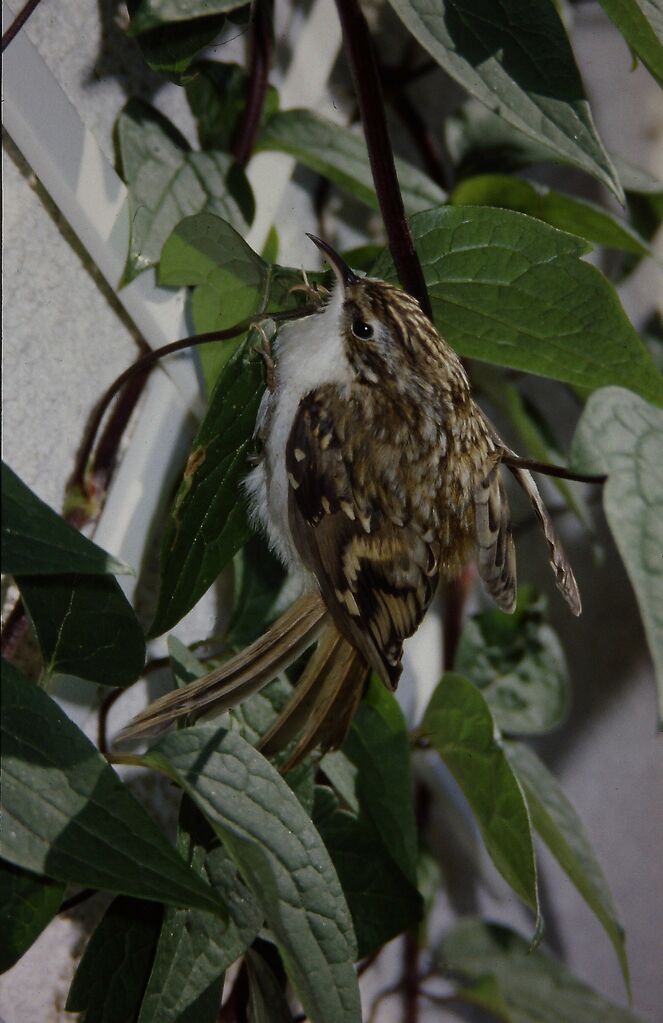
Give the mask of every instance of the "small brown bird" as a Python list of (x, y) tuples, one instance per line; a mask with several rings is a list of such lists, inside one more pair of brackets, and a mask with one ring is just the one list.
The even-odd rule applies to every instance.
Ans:
[[(503, 456), (515, 457), (474, 402), (464, 366), (411, 296), (389, 282), (357, 276), (325, 241), (309, 236), (326, 255), (339, 282), (321, 311), (281, 328), (276, 344), (273, 387), (265, 392), (256, 427), (263, 444), (263, 458), (246, 480), (254, 520), (288, 569), (303, 576), (303, 594), (262, 638), (205, 677), (154, 702), (120, 735), (123, 739), (164, 727), (183, 714), (234, 705), (269, 682), (318, 638), (319, 642), (286, 707), (263, 739), (261, 749), (270, 753), (299, 736), (282, 769), (288, 769), (317, 745), (329, 750), (343, 742), (371, 669), (393, 690), (402, 671), (403, 642), (417, 630), (441, 579), (452, 580), (475, 554), (485, 587), (502, 610), (512, 613), (516, 599), (516, 568), (508, 502), (499, 469)], [(530, 498), (545, 533), (558, 586), (574, 615), (581, 611), (577, 585), (530, 472), (512, 463), (510, 468)]]

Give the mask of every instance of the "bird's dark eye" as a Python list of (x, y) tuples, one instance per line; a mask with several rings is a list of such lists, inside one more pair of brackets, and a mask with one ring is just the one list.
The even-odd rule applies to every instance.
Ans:
[(357, 339), (367, 340), (373, 337), (374, 331), (372, 326), (358, 318), (354, 318), (351, 327), (352, 332)]

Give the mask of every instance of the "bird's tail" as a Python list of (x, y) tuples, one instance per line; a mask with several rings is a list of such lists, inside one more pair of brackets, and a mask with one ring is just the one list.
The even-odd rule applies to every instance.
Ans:
[(116, 741), (131, 739), (159, 732), (184, 715), (214, 708), (221, 711), (229, 709), (258, 691), (294, 662), (318, 637), (324, 629), (328, 619), (328, 614), (320, 596), (316, 594), (303, 594), (261, 637), (213, 671), (191, 683), (156, 700), (130, 722), (118, 735)]

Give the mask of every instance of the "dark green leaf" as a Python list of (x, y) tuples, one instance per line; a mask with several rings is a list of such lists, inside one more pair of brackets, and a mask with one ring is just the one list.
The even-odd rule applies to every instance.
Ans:
[(444, 970), (460, 974), (471, 981), (479, 981), (486, 977), (493, 977), (512, 1023), (598, 1023), (644, 1023), (642, 1018), (629, 1010), (614, 1005), (576, 978), (560, 963), (540, 951), (531, 952), (527, 941), (506, 927), (488, 924), (478, 919), (467, 918), (460, 921), (443, 940), (439, 958)]
[[(225, 21), (223, 14), (197, 18), (178, 23), (164, 23), (147, 31), (138, 30), (137, 42), (143, 56), (149, 66), (154, 70), (171, 73), (175, 81), (179, 81), (182, 73), (186, 70), (197, 53), (205, 47), (211, 44), (222, 31)], [(126, 0), (130, 18), (129, 34), (137, 34), (136, 25), (140, 25), (141, 15), (135, 16), (141, 4), (141, 0)]]
[(57, 672), (74, 675), (103, 685), (124, 686), (131, 684), (139, 677), (145, 662), (145, 641), (142, 629), (132, 608), (115, 579), (105, 576), (71, 575), (28, 575), (15, 578), (21, 595), (34, 626), (47, 673)]
[[(204, 61), (200, 61), (190, 68), (191, 77), (186, 83), (186, 92), (188, 103), (197, 122), (199, 142), (203, 149), (218, 149), (230, 152), (237, 125), (245, 107), (249, 78), (245, 69), (239, 65)], [(278, 108), (278, 93), (272, 86), (268, 86), (261, 114), (260, 125), (264, 124)]]
[[(663, 403), (663, 382), (642, 342), (625, 315), (615, 291), (599, 271), (579, 258), (588, 250), (581, 240), (517, 212), (479, 207), (448, 207), (415, 215), (410, 222), (428, 286), (436, 324), (451, 345), (463, 356), (473, 357), (593, 389), (617, 381), (652, 401)], [(374, 276), (395, 279), (393, 264), (385, 252), (372, 271)]]
[(151, 628), (151, 635), (158, 635), (171, 628), (189, 611), (212, 584), (225, 566), (251, 535), (241, 481), (250, 468), (247, 460), (259, 402), (264, 388), (263, 361), (244, 344), (224, 367), (210, 400), (209, 410), (196, 436), (183, 479), (173, 505), (162, 548), (161, 584), (156, 615)]
[[(362, 135), (305, 109), (297, 109), (275, 113), (267, 122), (258, 136), (256, 149), (261, 150), (275, 150), (290, 154), (306, 166), (327, 178), (372, 208), (379, 209), (365, 142)], [(396, 165), (406, 211), (412, 213), (440, 205), (446, 201), (446, 194), (428, 176), (404, 160), (396, 159)]]
[(129, 251), (123, 279), (126, 284), (144, 270), (157, 263), (164, 243), (180, 220), (203, 210), (214, 212), (244, 231), (254, 216), (254, 202), (251, 190), (243, 170), (225, 152), (193, 152), (171, 124), (158, 112), (141, 101), (131, 99), (118, 119), (117, 134), (124, 179), (128, 187), (131, 231)]
[(521, 586), (516, 613), (508, 616), (496, 609), (484, 611), (467, 621), (460, 638), (454, 663), (454, 670), (470, 679), (482, 692), (500, 729), (511, 734), (536, 734), (548, 731), (564, 719), (568, 702), (568, 672), (563, 650), (556, 634), (545, 620), (545, 602), (541, 599), (534, 601)]
[(180, 811), (177, 846), (182, 857), (201, 876), (210, 881), (228, 908), (230, 919), (227, 927), (213, 914), (191, 909), (166, 907), (153, 964), (140, 1012), (139, 1023), (216, 1023), (222, 994), (224, 971), (245, 951), (262, 926), (262, 914), (238, 876), (236, 867), (218, 844), (218, 840), (200, 812), (185, 794)]
[[(314, 820), (334, 864), (352, 916), (360, 957), (369, 956), (392, 938), (418, 923), (422, 914), (422, 900), (416, 887), (401, 871), (390, 854), (374, 823), (364, 814), (359, 816), (348, 811), (323, 805), (319, 819), (314, 813)], [(330, 790), (322, 789), (326, 801)]]
[(523, 744), (510, 742), (506, 744), (506, 753), (525, 790), (534, 826), (560, 865), (602, 924), (616, 952), (626, 987), (630, 991), (629, 973), (624, 944), (624, 932), (617, 915), (607, 883), (582, 823), (554, 777), (532, 750)]
[(410, 744), (406, 723), (395, 697), (374, 677), (360, 705), (343, 748), (343, 753), (356, 769), (356, 792), (363, 813), (370, 818), (394, 861), (412, 885), (416, 886), (417, 855), (417, 838), (412, 795), (412, 781), (410, 767)]
[(222, 14), (244, 6), (249, 0), (140, 0), (132, 20), (132, 32), (137, 33), (147, 31), (162, 24), (187, 22), (194, 19), (206, 18), (215, 14)]
[(321, 839), (297, 800), (275, 769), (237, 734), (208, 725), (185, 729), (161, 739), (144, 757), (144, 762), (170, 775), (193, 799), (217, 832), (257, 902), (261, 905), (290, 977), (306, 1013), (319, 1023), (360, 1023), (360, 1009), (357, 982), (352, 965), (356, 950), (350, 918), (340, 884)]
[(136, 1023), (155, 950), (161, 922), (162, 908), (152, 903), (122, 896), (114, 900), (90, 939), (72, 982), (66, 1005), (66, 1012), (83, 1012), (82, 1023)]
[(285, 581), (285, 573), (282, 565), (272, 553), (262, 536), (254, 536), (235, 558), (235, 603), (225, 638), (227, 644), (241, 648), (248, 645), (261, 634), (277, 615), (277, 602)]
[[(603, 504), (609, 526), (634, 588), (656, 672), (659, 691), (659, 715), (663, 719), (663, 587), (661, 583), (663, 567), (661, 556), (663, 547), (663, 412), (626, 390), (614, 387), (602, 390), (590, 398), (577, 428), (572, 447), (572, 463), (584, 472), (608, 472), (609, 478), (603, 489)], [(657, 370), (653, 370), (659, 380), (663, 379)]]
[(498, 4), (485, 0), (390, 0), (391, 4), (414, 36), (442, 67), (472, 95), (535, 141), (544, 143), (559, 156), (592, 174), (609, 187), (621, 202), (623, 193), (614, 168), (597, 134), (570, 44), (556, 9), (548, 0), (503, 0)]
[(663, 8), (659, 0), (600, 0), (602, 7), (617, 26), (629, 45), (659, 84), (663, 87)]
[(0, 932), (3, 936), (0, 948), (0, 974), (12, 967), (35, 941), (57, 913), (63, 897), (65, 885), (45, 877), (30, 873), (8, 862), (0, 861)]
[(248, 1023), (292, 1023), (292, 1016), (282, 989), (276, 977), (262, 956), (250, 949), (245, 960), (248, 972), (249, 988)]
[(132, 573), (131, 569), (98, 547), (68, 523), (35, 495), (3, 461), (2, 471), (2, 572), (17, 575), (64, 573), (104, 574), (109, 573)]
[(484, 174), (465, 179), (454, 189), (449, 201), (456, 206), (471, 205), (498, 207), (517, 211), (529, 215), (593, 243), (641, 255), (649, 254), (649, 246), (636, 232), (612, 214), (593, 203), (533, 184), (520, 178), (497, 174)]
[(177, 905), (189, 905), (220, 913), (224, 911), (215, 893), (190, 870), (94, 746), (49, 696), (3, 660), (2, 665), (2, 775), (3, 826), (0, 835), (2, 856), (19, 867), (60, 880)]
[(535, 912), (539, 914), (536, 869), (530, 819), (524, 796), (501, 746), (495, 738), (495, 729), (489, 708), (479, 690), (468, 680), (454, 673), (447, 673), (434, 692), (425, 713), (420, 732), (426, 736), (456, 780), (474, 813), (488, 851), (496, 867), (514, 890)]

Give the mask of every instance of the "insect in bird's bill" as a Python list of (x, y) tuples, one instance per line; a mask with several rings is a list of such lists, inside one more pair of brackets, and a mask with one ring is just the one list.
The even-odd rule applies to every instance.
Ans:
[(302, 596), (260, 639), (206, 676), (150, 705), (119, 736), (127, 738), (161, 729), (182, 715), (236, 704), (265, 685), (317, 640), (317, 645), (286, 707), (262, 740), (262, 750), (272, 752), (294, 742), (282, 769), (288, 769), (314, 748), (331, 749), (343, 742), (371, 670), (392, 690), (401, 675), (403, 642), (417, 630), (441, 580), (452, 580), (473, 557), (488, 593), (505, 613), (514, 611), (516, 597), (516, 562), (507, 497), (501, 475), (501, 460), (511, 456), (510, 468), (530, 499), (544, 532), (557, 584), (574, 615), (581, 611), (577, 584), (530, 472), (522, 468), (472, 398), (469, 381), (461, 361), (411, 296), (386, 281), (358, 276), (326, 242), (309, 235), (325, 255), (337, 278), (329, 299), (319, 311), (281, 328), (275, 344), (272, 381), (262, 400), (255, 429), (262, 443), (262, 459), (245, 478), (254, 522), (287, 568), (302, 578)]

